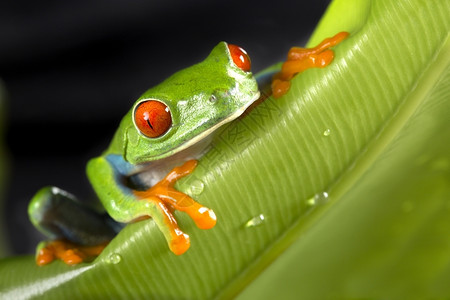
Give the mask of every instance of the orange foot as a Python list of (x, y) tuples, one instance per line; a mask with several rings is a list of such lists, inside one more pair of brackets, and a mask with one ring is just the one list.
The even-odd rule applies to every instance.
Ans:
[(85, 261), (89, 261), (100, 254), (105, 247), (109, 243), (104, 243), (99, 245), (93, 246), (83, 246), (64, 240), (60, 239), (45, 243), (45, 246), (39, 249), (36, 256), (36, 261), (37, 265), (42, 266), (47, 264), (51, 262), (56, 259), (60, 259), (69, 265), (73, 265), (78, 264)]
[(171, 209), (174, 209), (185, 212), (189, 215), (200, 229), (209, 229), (215, 226), (216, 222), (216, 216), (212, 210), (198, 203), (187, 195), (174, 189), (174, 186), (177, 180), (192, 173), (197, 164), (197, 160), (189, 160), (180, 167), (176, 167), (166, 175), (166, 177), (149, 189), (145, 191), (135, 191), (134, 193), (139, 199), (149, 201), (153, 206), (156, 214), (151, 216), (155, 221), (163, 232), (168, 242), (171, 251), (177, 255), (181, 255), (189, 249), (190, 243), (189, 236), (179, 229), (177, 222), (172, 213)]
[(289, 52), (287, 60), (283, 63), (281, 71), (274, 76), (272, 83), (272, 92), (274, 97), (278, 98), (287, 93), (290, 87), (290, 80), (297, 74), (311, 68), (321, 68), (325, 67), (331, 63), (334, 57), (334, 52), (328, 48), (330, 48), (338, 44), (350, 34), (346, 32), (340, 32), (334, 36), (323, 41), (317, 46), (313, 48), (306, 48), (292, 47)]

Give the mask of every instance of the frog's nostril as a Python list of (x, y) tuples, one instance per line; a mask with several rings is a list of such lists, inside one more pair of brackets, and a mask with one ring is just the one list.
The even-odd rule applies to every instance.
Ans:
[(217, 98), (214, 94), (210, 96), (209, 101), (211, 103), (216, 103), (217, 102)]

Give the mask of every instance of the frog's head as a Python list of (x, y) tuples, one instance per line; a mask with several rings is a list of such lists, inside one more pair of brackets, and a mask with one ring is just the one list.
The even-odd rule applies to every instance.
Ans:
[(207, 58), (200, 63), (176, 73), (157, 86), (144, 93), (136, 102), (130, 112), (133, 125), (129, 127), (125, 137), (126, 141), (124, 146), (125, 158), (132, 163), (142, 163), (168, 157), (195, 144), (211, 134), (216, 129), (240, 116), (260, 96), (257, 84), (250, 70), (250, 59), (242, 48), (222, 42), (215, 47)]

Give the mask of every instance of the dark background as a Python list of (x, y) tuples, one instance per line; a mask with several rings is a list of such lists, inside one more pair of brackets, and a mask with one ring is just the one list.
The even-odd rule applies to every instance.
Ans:
[(44, 238), (31, 225), (27, 216), (27, 205), (34, 193), (44, 185), (55, 185), (86, 199), (94, 197), (85, 174), (85, 165), (88, 159), (97, 155), (105, 149), (121, 118), (139, 95), (177, 70), (202, 60), (220, 40), (240, 45), (249, 52), (255, 72), (283, 59), (290, 47), (303, 45), (328, 5), (329, 0), (311, 1), (243, 1), (173, 0), (155, 1), (133, 0), (93, 0), (61, 1), (51, 0), (31, 1), (15, 0), (0, 2), (0, 75), (8, 92), (6, 140), (6, 147), (10, 154), (5, 213), (8, 232), (14, 253), (32, 253), (38, 241)]

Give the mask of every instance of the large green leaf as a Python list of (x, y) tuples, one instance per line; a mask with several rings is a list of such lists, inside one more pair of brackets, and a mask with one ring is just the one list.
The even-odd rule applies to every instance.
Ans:
[(333, 3), (312, 38), (312, 43), (342, 30), (349, 30), (352, 36), (336, 48), (336, 58), (328, 68), (307, 71), (294, 79), (290, 93), (278, 100), (269, 98), (244, 118), (223, 129), (193, 175), (180, 184), (180, 188), (214, 210), (218, 217), (218, 225), (210, 231), (197, 230), (186, 215), (176, 214), (182, 226), (191, 236), (192, 246), (187, 253), (178, 257), (169, 252), (162, 236), (151, 220), (128, 225), (93, 263), (70, 267), (58, 262), (40, 268), (34, 265), (32, 257), (11, 258), (0, 263), (0, 298), (21, 299), (43, 294), (49, 298), (183, 298), (231, 297), (239, 294), (243, 298), (323, 298), (329, 296), (338, 298), (375, 297), (444, 297), (450, 295), (450, 103), (450, 3), (446, 1), (409, 1), (405, 0), (351, 1), (340, 0)]

